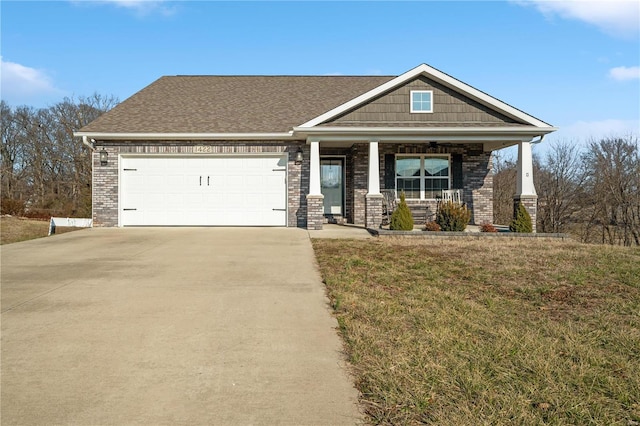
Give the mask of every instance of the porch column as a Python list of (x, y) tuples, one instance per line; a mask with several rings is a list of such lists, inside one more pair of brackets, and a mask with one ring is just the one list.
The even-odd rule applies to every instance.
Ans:
[(383, 197), (380, 191), (379, 154), (378, 145), (378, 141), (369, 141), (369, 147), (368, 170), (368, 192), (365, 198), (365, 226), (368, 228), (379, 228), (382, 222), (382, 205)]
[(320, 177), (320, 166), (319, 141), (310, 141), (310, 160), (309, 193), (306, 198), (307, 200), (307, 229), (314, 230), (321, 230), (323, 225), (324, 197), (321, 192)]
[(368, 179), (368, 195), (380, 195), (380, 185), (379, 162), (379, 158), (378, 141), (371, 141), (369, 144), (369, 156)]
[(533, 178), (533, 167), (531, 141), (521, 141), (518, 145), (517, 179), (516, 184), (516, 193), (514, 197), (514, 215), (519, 204), (522, 203), (531, 217), (533, 226), (533, 232), (536, 232), (537, 194), (535, 190)]

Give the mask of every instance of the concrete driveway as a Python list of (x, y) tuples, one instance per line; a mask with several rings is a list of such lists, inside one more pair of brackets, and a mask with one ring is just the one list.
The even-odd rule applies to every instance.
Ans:
[(1, 417), (2, 425), (53, 424), (176, 424), (180, 425), (285, 424), (307, 425), (354, 424), (361, 420), (356, 407), (357, 394), (344, 368), (336, 321), (331, 317), (307, 232), (299, 229), (263, 228), (135, 228), (131, 229), (91, 229), (1, 247), (2, 311)]

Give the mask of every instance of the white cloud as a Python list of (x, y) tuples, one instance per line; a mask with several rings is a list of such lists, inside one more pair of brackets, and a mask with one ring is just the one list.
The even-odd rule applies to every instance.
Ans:
[(515, 3), (522, 5), (532, 5), (549, 18), (558, 14), (561, 18), (579, 20), (594, 25), (604, 32), (617, 37), (631, 38), (636, 37), (640, 30), (640, 3), (636, 0), (610, 0), (606, 1), (574, 0), (516, 0)]
[(605, 119), (596, 121), (580, 121), (564, 126), (559, 126), (559, 130), (549, 135), (550, 138), (557, 139), (574, 140), (583, 142), (587, 142), (591, 139), (598, 139), (602, 138), (629, 135), (629, 134), (640, 135), (640, 120)]
[(168, 16), (174, 13), (175, 9), (165, 6), (165, 0), (71, 0), (72, 3), (79, 4), (109, 4), (121, 8), (133, 11), (140, 15), (146, 15), (153, 12), (159, 12), (164, 15)]
[(615, 67), (609, 70), (609, 76), (614, 79), (620, 81), (632, 80), (636, 79), (640, 79), (640, 66), (625, 67), (627, 66), (621, 66), (619, 67)]
[(29, 67), (14, 62), (4, 61), (0, 56), (0, 71), (1, 79), (0, 83), (2, 90), (2, 99), (12, 104), (24, 104), (40, 97), (44, 97), (53, 95), (59, 96), (65, 93), (63, 91), (55, 87), (50, 77), (44, 71)]

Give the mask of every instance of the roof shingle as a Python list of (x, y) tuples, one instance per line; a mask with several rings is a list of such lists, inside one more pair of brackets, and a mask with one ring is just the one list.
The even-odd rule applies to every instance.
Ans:
[(394, 78), (393, 76), (163, 76), (80, 130), (82, 132), (111, 133), (273, 133), (288, 132), (294, 127), (312, 119)]

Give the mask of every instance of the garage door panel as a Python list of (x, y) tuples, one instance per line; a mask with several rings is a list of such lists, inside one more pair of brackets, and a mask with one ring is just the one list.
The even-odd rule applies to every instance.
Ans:
[(286, 202), (285, 157), (231, 157), (123, 157), (122, 162), (123, 169), (121, 193), (123, 208), (135, 208), (136, 210), (122, 211), (121, 222), (124, 226), (135, 225), (282, 226), (286, 226)]

